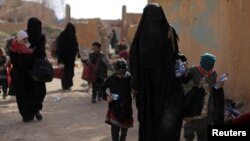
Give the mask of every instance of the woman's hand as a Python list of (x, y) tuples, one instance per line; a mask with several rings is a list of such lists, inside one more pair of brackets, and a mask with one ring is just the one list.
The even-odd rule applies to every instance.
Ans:
[(223, 88), (224, 84), (224, 81), (218, 82), (219, 84), (219, 88)]
[(136, 97), (139, 92), (138, 90), (132, 89), (132, 93), (133, 97)]

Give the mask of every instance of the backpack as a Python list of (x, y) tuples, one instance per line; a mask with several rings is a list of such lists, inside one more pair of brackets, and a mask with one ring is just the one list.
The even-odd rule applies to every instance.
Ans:
[(29, 74), (34, 80), (42, 82), (51, 82), (53, 78), (54, 74), (54, 72), (53, 68), (51, 64), (47, 59), (48, 58), (40, 58), (36, 59), (31, 69), (30, 71), (29, 69)]

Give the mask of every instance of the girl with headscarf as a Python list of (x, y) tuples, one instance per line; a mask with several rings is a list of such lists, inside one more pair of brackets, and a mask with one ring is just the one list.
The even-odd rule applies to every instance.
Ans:
[(63, 64), (64, 66), (64, 76), (61, 80), (63, 90), (70, 90), (73, 85), (74, 68), (75, 64), (75, 59), (76, 55), (78, 52), (78, 44), (77, 39), (75, 34), (76, 32), (75, 27), (72, 23), (68, 23), (66, 27), (62, 32), (57, 39), (57, 47), (56, 51), (58, 59), (58, 64)]
[(179, 52), (177, 43), (178, 37), (174, 29), (169, 24), (161, 7), (157, 4), (148, 4), (144, 9), (140, 22), (131, 46), (129, 56), (129, 62), (131, 74), (131, 86), (136, 96), (136, 105), (138, 110), (139, 132), (139, 141), (179, 141), (183, 114), (183, 101), (184, 97), (181, 82), (175, 75), (175, 62)]
[(39, 82), (32, 79), (28, 72), (30, 70), (36, 59), (46, 57), (45, 48), (46, 39), (44, 34), (42, 34), (42, 24), (40, 20), (36, 18), (33, 17), (28, 20), (27, 32), (28, 34), (28, 40), (30, 43), (30, 48), (34, 49), (33, 53), (25, 54), (17, 53), (20, 51), (15, 51), (11, 50), (10, 55), (11, 61), (13, 65), (13, 68), (11, 73), (13, 78), (13, 82), (10, 83), (15, 83), (14, 87), (11, 88), (14, 93), (16, 94), (16, 98), (19, 111), (23, 119), (23, 122), (27, 122), (32, 121), (35, 116), (37, 120), (42, 120), (42, 116), (40, 112), (40, 109), (41, 111), (43, 106), (42, 104), (46, 94), (46, 87), (44, 82)]

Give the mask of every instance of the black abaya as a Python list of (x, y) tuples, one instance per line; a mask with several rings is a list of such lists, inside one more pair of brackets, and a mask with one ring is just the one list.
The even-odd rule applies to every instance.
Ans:
[(68, 89), (72, 87), (73, 85), (73, 78), (74, 74), (75, 58), (78, 51), (78, 45), (75, 33), (76, 32), (75, 29), (74, 25), (72, 23), (68, 23), (65, 29), (59, 36), (57, 40), (57, 47), (56, 51), (58, 58), (58, 63), (60, 63), (64, 65), (64, 69), (65, 75), (62, 79), (62, 88), (64, 89)]
[(138, 111), (139, 131), (139, 141), (178, 141), (180, 137), (180, 133), (181, 129), (183, 112), (183, 91), (181, 81), (175, 77), (174, 68), (176, 54), (178, 54), (178, 48), (177, 41), (179, 39), (172, 28), (173, 38), (169, 38), (169, 31), (171, 28), (166, 19), (161, 7), (154, 4), (148, 4), (145, 8), (135, 36), (131, 46), (129, 59), (131, 75), (131, 87), (138, 92), (136, 99), (136, 103)]
[(16, 98), (19, 111), (24, 121), (25, 120), (33, 120), (36, 113), (37, 113), (41, 110), (42, 110), (43, 105), (42, 105), (44, 98), (46, 94), (46, 90), (45, 83), (36, 81), (31, 78), (28, 72), (34, 63), (35, 58), (42, 58), (46, 57), (45, 50), (45, 44), (46, 40), (44, 35), (41, 32), (41, 25), (42, 23), (36, 18), (30, 18), (28, 22), (28, 25), (27, 32), (29, 36), (29, 41), (31, 44), (30, 48), (35, 48), (33, 54), (20, 54), (15, 52), (11, 52), (10, 55), (11, 61), (13, 65), (13, 70), (15, 74), (13, 79), (14, 79), (15, 86), (13, 89), (14, 93), (16, 94)]

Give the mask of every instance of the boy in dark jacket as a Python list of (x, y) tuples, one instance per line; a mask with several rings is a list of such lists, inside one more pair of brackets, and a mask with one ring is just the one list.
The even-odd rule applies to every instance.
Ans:
[(93, 49), (93, 52), (89, 54), (89, 58), (87, 62), (88, 63), (94, 65), (96, 65), (96, 80), (94, 82), (90, 82), (92, 83), (92, 98), (91, 102), (94, 103), (96, 103), (96, 99), (98, 96), (98, 100), (101, 101), (101, 95), (98, 94), (98, 91), (101, 85), (107, 77), (108, 71), (108, 69), (112, 70), (112, 67), (109, 60), (101, 51), (101, 49), (102, 45), (98, 42), (94, 42), (92, 45)]
[(191, 90), (185, 95), (185, 104), (184, 102), (185, 110), (185, 115), (184, 122), (185, 120), (184, 129), (184, 138), (188, 141), (192, 141), (194, 138), (196, 133), (198, 141), (207, 141), (207, 125), (212, 124), (223, 124), (224, 120), (224, 100), (223, 83), (221, 83), (219, 88), (215, 90), (214, 85), (217, 78), (217, 74), (214, 69), (214, 65), (217, 57), (212, 54), (208, 53), (204, 53), (201, 57), (200, 64), (189, 68), (186, 74), (183, 78), (183, 82), (186, 83), (193, 80), (193, 86)]
[[(127, 129), (133, 127), (132, 106), (132, 100), (130, 84), (130, 75), (127, 71), (127, 64), (125, 60), (123, 59), (118, 59), (114, 64), (115, 73), (106, 79), (104, 83), (102, 85), (99, 91), (100, 94), (102, 94), (103, 98), (109, 102), (109, 106), (105, 122), (110, 125), (111, 125), (111, 129), (112, 141), (126, 141)], [(109, 89), (109, 93), (105, 93), (107, 89)], [(119, 133), (121, 130), (121, 134)]]

